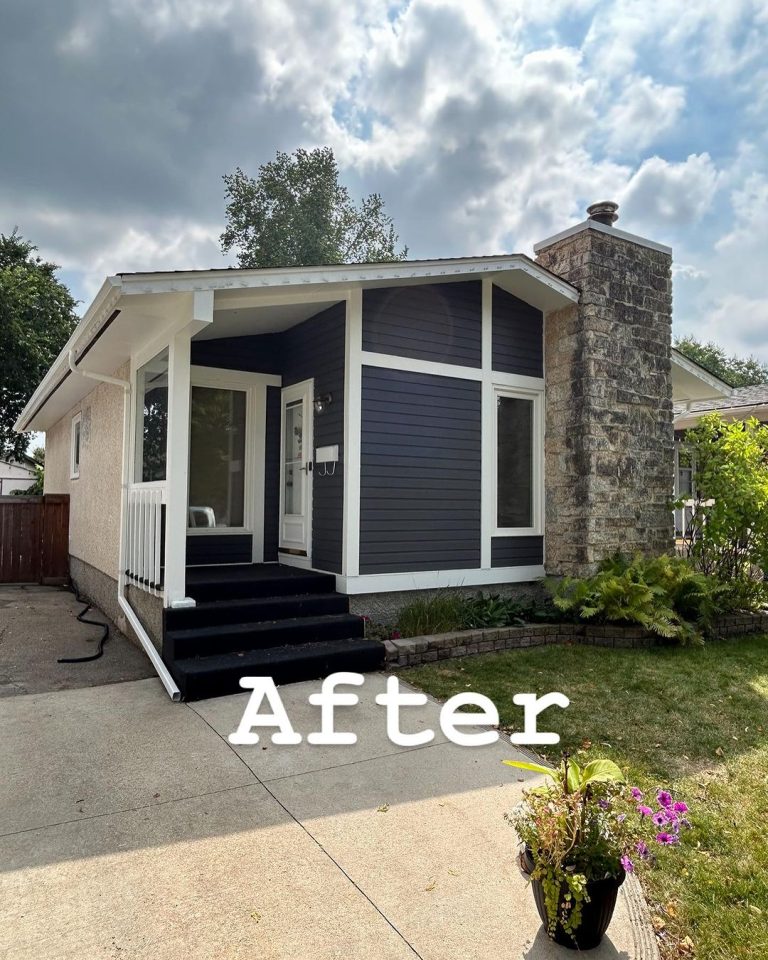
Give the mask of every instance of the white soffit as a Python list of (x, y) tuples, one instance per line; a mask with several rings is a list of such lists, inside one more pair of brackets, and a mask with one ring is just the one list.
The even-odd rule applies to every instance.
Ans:
[(720, 400), (732, 396), (733, 388), (677, 351), (673, 349), (671, 360), (671, 373), (673, 396), (673, 402), (691, 402), (713, 400)]

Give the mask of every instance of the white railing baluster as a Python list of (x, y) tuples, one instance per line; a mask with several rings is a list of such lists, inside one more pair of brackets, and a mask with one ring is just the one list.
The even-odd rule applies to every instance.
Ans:
[(163, 566), (162, 547), (163, 505), (166, 499), (165, 485), (155, 484), (135, 484), (130, 487), (128, 495), (126, 524), (127, 538), (126, 561), (127, 565), (126, 575), (128, 582), (155, 595), (161, 595), (161, 571)]

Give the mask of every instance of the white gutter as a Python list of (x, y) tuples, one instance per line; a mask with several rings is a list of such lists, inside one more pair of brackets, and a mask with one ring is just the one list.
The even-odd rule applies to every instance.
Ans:
[[(118, 602), (167, 692), (173, 701), (181, 701), (181, 692), (136, 613), (125, 595), (126, 583), (125, 573), (126, 567), (126, 535), (128, 491), (130, 483), (130, 446), (131, 412), (130, 400), (132, 393), (131, 382), (94, 374), (86, 374), (96, 379), (122, 386), (124, 390), (123, 452), (121, 492), (121, 515), (119, 549)], [(72, 351), (70, 351), (69, 360), (71, 369), (73, 362)]]
[(97, 373), (79, 369), (76, 365), (76, 357), (74, 349), (68, 350), (68, 364), (71, 371), (87, 378), (95, 380), (99, 382), (115, 385), (120, 387), (130, 394), (131, 388), (130, 381), (125, 380)]
[(120, 593), (118, 593), (118, 603), (125, 614), (131, 626), (139, 639), (144, 650), (147, 654), (167, 692), (174, 702), (180, 701), (181, 693), (161, 657), (127, 599)]

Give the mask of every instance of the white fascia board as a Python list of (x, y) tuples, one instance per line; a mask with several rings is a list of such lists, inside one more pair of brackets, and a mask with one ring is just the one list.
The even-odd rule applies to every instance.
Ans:
[(426, 279), (436, 279), (489, 274), (519, 270), (531, 276), (562, 296), (564, 303), (577, 301), (579, 293), (572, 285), (549, 272), (521, 254), (513, 254), (448, 260), (398, 261), (389, 263), (245, 270), (230, 269), (165, 273), (130, 274), (121, 277), (126, 294), (136, 293), (187, 292), (199, 290), (277, 289), (296, 286), (337, 284), (343, 285)]
[(26, 431), (32, 413), (36, 410), (41, 400), (59, 381), (69, 370), (69, 353), (72, 349), (78, 354), (78, 348), (84, 348), (97, 333), (100, 327), (112, 313), (121, 295), (122, 285), (120, 278), (115, 275), (106, 278), (97, 294), (56, 359), (46, 373), (14, 425), (14, 430), (19, 433)]
[(576, 235), (589, 229), (628, 241), (671, 256), (673, 252), (671, 247), (599, 222), (594, 220), (588, 219), (535, 244), (533, 248), (535, 254), (548, 247), (558, 242)]

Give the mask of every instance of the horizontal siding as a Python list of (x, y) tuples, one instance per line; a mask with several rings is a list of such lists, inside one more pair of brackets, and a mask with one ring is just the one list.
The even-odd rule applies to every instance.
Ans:
[(250, 534), (218, 534), (187, 536), (186, 559), (188, 565), (224, 564), (229, 563), (250, 563), (252, 559), (252, 538)]
[(281, 371), (281, 351), (282, 335), (276, 333), (263, 335), (201, 340), (191, 340), (191, 361), (193, 365), (258, 373), (279, 375)]
[(543, 536), (521, 536), (519, 537), (496, 537), (491, 539), (491, 567), (538, 565), (543, 563)]
[(535, 377), (543, 377), (543, 315), (539, 310), (494, 285), (492, 303), (492, 366), (495, 371)]
[(284, 387), (314, 377), (315, 395), (332, 394), (332, 403), (323, 413), (314, 415), (314, 447), (339, 444), (339, 461), (332, 476), (322, 476), (315, 470), (313, 477), (312, 567), (340, 574), (342, 561), (344, 468), (344, 382), (346, 319), (346, 309), (343, 301), (283, 333), (282, 356), (282, 374)]
[(363, 291), (363, 350), (411, 358), (476, 367), (481, 366), (481, 281), (462, 282), (383, 288)]
[(468, 568), (480, 566), (481, 386), (476, 382), (364, 366), (362, 382), (361, 496), (360, 515), (360, 573), (376, 573)]

